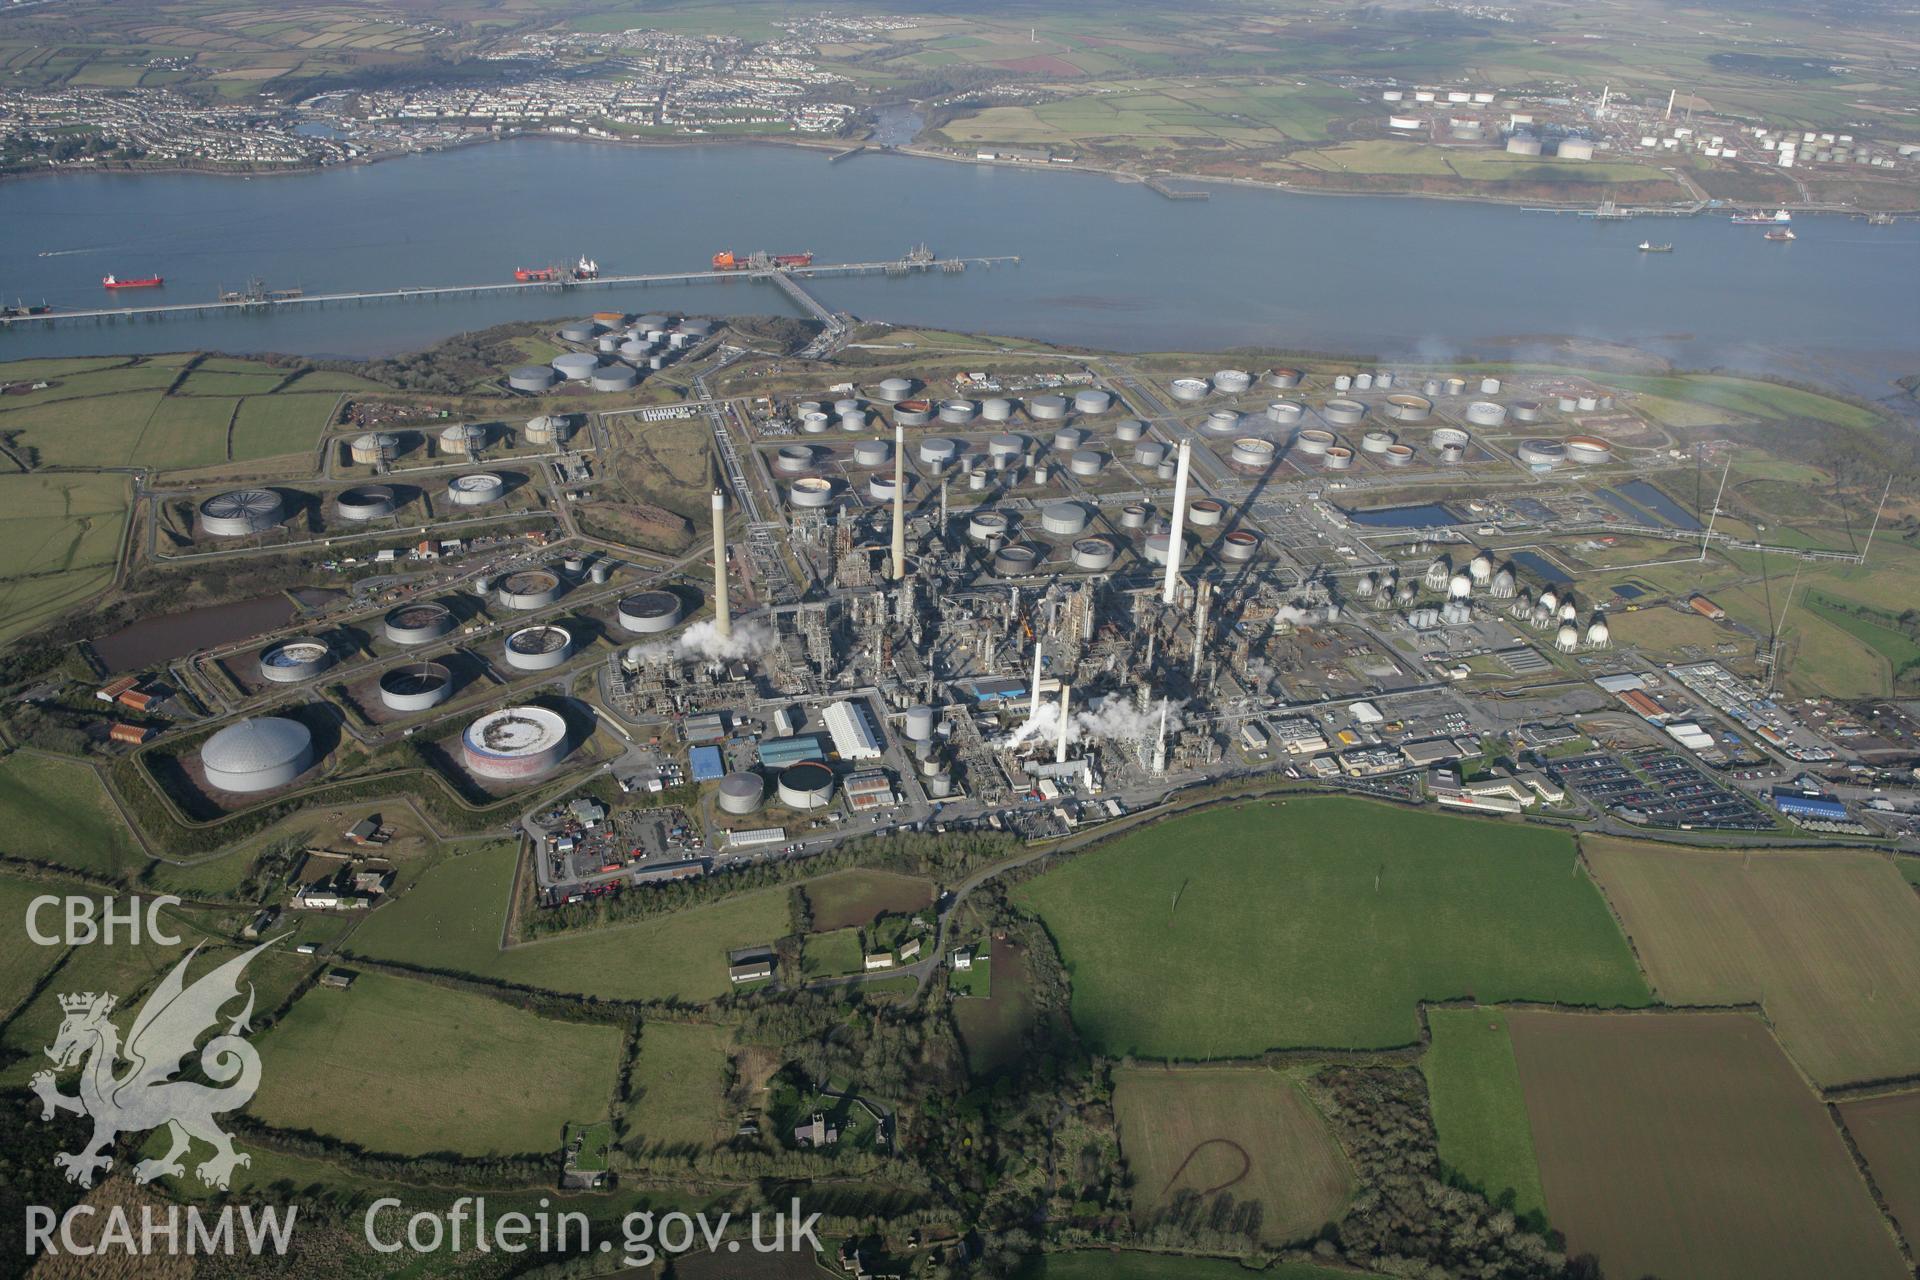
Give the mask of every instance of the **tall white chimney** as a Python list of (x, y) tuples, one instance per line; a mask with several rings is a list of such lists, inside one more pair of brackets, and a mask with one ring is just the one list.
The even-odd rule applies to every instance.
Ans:
[(905, 480), (904, 475), (904, 428), (896, 421), (894, 452), (895, 463), (894, 472), (895, 494), (893, 512), (891, 562), (891, 579), (898, 581), (904, 577), (905, 548), (904, 511)]
[(1034, 660), (1030, 704), (1030, 719), (1037, 719), (1041, 710), (1042, 648), (1041, 642), (1036, 638), (1034, 649)]
[(1159, 725), (1159, 729), (1152, 758), (1152, 773), (1159, 774), (1165, 772), (1167, 763), (1166, 750), (1166, 731), (1168, 711), (1168, 703), (1163, 698), (1162, 713)]
[(724, 491), (716, 487), (711, 497), (713, 536), (715, 625), (717, 637), (724, 640), (730, 637), (730, 617), (725, 529), (726, 517), (726, 501)]
[(1167, 559), (1162, 598), (1163, 604), (1172, 605), (1176, 603), (1182, 552), (1182, 541), (1185, 513), (1185, 506), (1191, 454), (1190, 439), (1182, 439), (1179, 444), (1173, 508), (1167, 553)]
[(1063, 682), (1061, 689), (1059, 733), (1056, 749), (1056, 763), (1065, 763), (1068, 758), (1068, 738), (1070, 722), (1070, 687)]

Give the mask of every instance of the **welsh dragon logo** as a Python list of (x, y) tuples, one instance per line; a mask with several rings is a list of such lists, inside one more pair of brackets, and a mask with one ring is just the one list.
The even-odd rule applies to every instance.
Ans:
[[(185, 972), (201, 947), (197, 946), (167, 974), (136, 1016), (124, 1046), (110, 1017), (117, 1000), (112, 994), (79, 993), (60, 996), (64, 1017), (54, 1044), (44, 1051), (56, 1069), (37, 1072), (30, 1084), (43, 1103), (43, 1121), (64, 1110), (93, 1119), (92, 1137), (77, 1152), (53, 1157), (68, 1179), (85, 1188), (112, 1166), (111, 1148), (118, 1134), (168, 1128), (171, 1146), (164, 1156), (140, 1161), (133, 1174), (138, 1183), (185, 1173), (181, 1160), (195, 1138), (214, 1147), (214, 1155), (196, 1168), (197, 1177), (210, 1188), (227, 1189), (233, 1169), (251, 1163), (250, 1157), (234, 1150), (231, 1137), (214, 1122), (215, 1115), (242, 1107), (253, 1097), (260, 1080), (260, 1059), (243, 1036), (254, 1008), (254, 989), (248, 983), (245, 1008), (199, 1050), (199, 1069), (218, 1086), (174, 1079), (203, 1033), (219, 1023), (221, 1009), (240, 996), (239, 977), (248, 963), (270, 943), (262, 943), (186, 986)], [(81, 1065), (77, 1097), (58, 1093), (55, 1073)], [(126, 1070), (115, 1074), (124, 1057)]]

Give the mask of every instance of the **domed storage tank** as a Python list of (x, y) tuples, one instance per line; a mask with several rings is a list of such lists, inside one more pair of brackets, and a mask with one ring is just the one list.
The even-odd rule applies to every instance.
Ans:
[(624, 364), (612, 364), (593, 372), (590, 381), (591, 389), (596, 392), (605, 393), (621, 392), (633, 389), (638, 383), (638, 374), (631, 366)]
[(1233, 443), (1229, 461), (1236, 469), (1248, 472), (1263, 472), (1270, 468), (1275, 458), (1275, 447), (1270, 441), (1257, 437), (1241, 437)]
[(672, 630), (681, 621), (682, 607), (680, 598), (673, 592), (662, 590), (649, 590), (622, 597), (617, 608), (617, 620), (622, 629), (631, 634), (641, 635), (658, 634)]
[(513, 390), (528, 393), (541, 393), (549, 390), (558, 379), (557, 371), (549, 365), (526, 365), (513, 368), (508, 374), (508, 386)]
[(1359, 425), (1366, 413), (1366, 406), (1361, 402), (1349, 399), (1337, 398), (1327, 401), (1320, 411), (1321, 418), (1334, 425), (1346, 426)]
[(559, 577), (548, 570), (519, 570), (500, 580), (497, 591), (498, 602), (505, 608), (522, 611), (540, 608), (556, 603), (562, 593)]
[(597, 356), (587, 353), (566, 353), (556, 357), (551, 363), (553, 370), (561, 378), (571, 381), (588, 381), (599, 364)]
[(486, 446), (488, 437), (486, 428), (478, 424), (456, 424), (441, 431), (437, 439), (441, 452), (448, 455), (463, 456), (479, 452)]
[(1242, 415), (1233, 410), (1224, 409), (1210, 412), (1202, 428), (1206, 435), (1218, 438), (1226, 438), (1234, 436), (1240, 431)]
[(373, 433), (369, 432), (356, 437), (351, 443), (350, 454), (353, 463), (357, 465), (377, 465), (389, 459), (399, 449), (399, 436), (389, 433)]
[(1073, 399), (1073, 408), (1080, 413), (1094, 415), (1107, 413), (1113, 406), (1113, 397), (1111, 393), (1101, 389), (1087, 389), (1076, 392)]
[(1185, 402), (1194, 402), (1204, 399), (1211, 390), (1210, 384), (1204, 379), (1187, 377), (1174, 379), (1170, 385), (1171, 395), (1177, 400)]
[(789, 504), (798, 509), (821, 509), (831, 504), (833, 487), (830, 481), (816, 477), (803, 477), (794, 481), (788, 491)]
[(1087, 527), (1089, 516), (1087, 508), (1078, 502), (1064, 501), (1047, 504), (1041, 511), (1042, 527), (1047, 534), (1055, 536), (1072, 536), (1080, 533)]
[(1611, 461), (1612, 450), (1609, 442), (1598, 436), (1570, 436), (1565, 443), (1569, 460), (1580, 465), (1597, 465)]
[(341, 491), (335, 498), (336, 513), (343, 521), (366, 522), (393, 514), (399, 505), (397, 492), (392, 487), (381, 485), (358, 486)]
[(1096, 535), (1077, 539), (1072, 545), (1072, 560), (1075, 567), (1090, 571), (1100, 571), (1110, 568), (1115, 561), (1117, 552), (1114, 542), (1103, 536)]
[(948, 399), (941, 403), (938, 413), (939, 421), (947, 425), (966, 425), (972, 422), (976, 412), (975, 404), (969, 399)]
[(564, 664), (573, 652), (572, 634), (562, 626), (540, 625), (517, 630), (508, 636), (504, 645), (504, 656), (508, 665), (516, 669), (529, 671), (550, 670)]
[(504, 498), (506, 490), (504, 478), (496, 474), (482, 472), (459, 475), (449, 481), (447, 495), (450, 504), (462, 507), (473, 507), (486, 505)]
[(1291, 389), (1299, 386), (1302, 376), (1300, 371), (1292, 368), (1276, 367), (1266, 371), (1261, 380), (1266, 387), (1277, 389)]
[(784, 807), (805, 812), (826, 807), (831, 801), (834, 789), (834, 773), (826, 764), (805, 760), (782, 770), (777, 779), (776, 790), (779, 801)]
[(556, 712), (539, 706), (513, 706), (490, 712), (473, 721), (462, 735), (462, 758), (467, 769), (480, 778), (502, 781), (517, 781), (538, 777), (551, 771), (565, 758), (568, 746), (565, 720)]
[(1050, 421), (1063, 419), (1068, 411), (1068, 401), (1064, 396), (1053, 394), (1044, 394), (1029, 398), (1028, 413), (1031, 418), (1037, 421)]
[(326, 641), (317, 637), (297, 637), (274, 643), (262, 651), (259, 658), (260, 675), (268, 682), (287, 684), (303, 682), (315, 678), (333, 665), (334, 655)]
[(278, 493), (270, 489), (257, 488), (231, 491), (208, 498), (200, 505), (199, 513), (202, 530), (212, 537), (245, 536), (264, 532), (278, 525), (285, 516), (283, 501)]
[(1199, 498), (1188, 502), (1186, 519), (1192, 526), (1201, 528), (1218, 526), (1222, 521), (1225, 511), (1224, 504), (1212, 498)]
[(236, 721), (213, 734), (201, 745), (200, 760), (207, 785), (217, 790), (232, 793), (258, 793), (289, 785), (315, 763), (311, 732), (301, 722), (281, 717), (259, 717)]
[(1235, 395), (1247, 392), (1252, 384), (1252, 377), (1247, 371), (1235, 369), (1223, 369), (1215, 372), (1211, 381), (1216, 391), (1228, 395)]
[(536, 417), (527, 422), (526, 437), (528, 443), (541, 446), (553, 446), (565, 443), (571, 431), (571, 419), (566, 415), (555, 414)]
[(1098, 450), (1090, 449), (1078, 449), (1069, 458), (1068, 469), (1072, 475), (1082, 478), (1092, 478), (1100, 473), (1106, 463), (1106, 455)]
[(380, 675), (378, 686), (382, 702), (388, 709), (404, 712), (416, 712), (430, 709), (447, 701), (453, 692), (453, 679), (448, 667), (438, 662), (424, 661), (393, 668)]
[(937, 467), (944, 466), (954, 460), (960, 450), (958, 444), (955, 440), (945, 437), (934, 436), (921, 439), (918, 450), (919, 462)]
[(981, 407), (981, 416), (984, 420), (992, 422), (1005, 422), (1010, 419), (1016, 407), (1013, 400), (1003, 397), (994, 397), (983, 400)]
[(390, 642), (405, 645), (415, 645), (429, 643), (453, 632), (457, 620), (447, 606), (433, 602), (418, 602), (399, 606), (389, 611), (383, 618), (383, 632)]
[(1271, 403), (1266, 410), (1267, 418), (1278, 425), (1287, 426), (1297, 425), (1302, 419), (1304, 406), (1298, 402), (1282, 400)]
[(933, 707), (925, 705), (915, 705), (907, 709), (904, 720), (904, 735), (907, 740), (915, 742), (929, 742), (932, 738), (935, 725), (936, 713)]
[(1507, 415), (1507, 408), (1495, 402), (1482, 400), (1469, 403), (1465, 414), (1466, 420), (1476, 426), (1493, 427), (1503, 425)]
[(719, 811), (732, 816), (746, 816), (758, 811), (764, 803), (765, 787), (763, 779), (755, 773), (741, 771), (729, 773), (720, 780), (716, 800)]

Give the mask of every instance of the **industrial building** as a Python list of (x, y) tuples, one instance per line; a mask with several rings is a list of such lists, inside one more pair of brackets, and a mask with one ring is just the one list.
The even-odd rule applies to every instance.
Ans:
[(878, 759), (882, 753), (881, 743), (864, 705), (858, 702), (840, 701), (828, 705), (823, 715), (823, 720), (833, 743), (835, 753), (840, 759), (856, 761)]

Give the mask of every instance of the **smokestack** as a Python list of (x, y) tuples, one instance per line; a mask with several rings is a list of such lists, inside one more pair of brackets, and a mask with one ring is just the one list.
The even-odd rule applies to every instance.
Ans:
[(1036, 637), (1034, 649), (1034, 660), (1030, 707), (1030, 719), (1037, 719), (1041, 709), (1042, 645)]
[(1059, 735), (1056, 750), (1056, 763), (1065, 763), (1068, 758), (1068, 737), (1070, 722), (1070, 687), (1063, 682), (1061, 688)]
[(891, 578), (896, 581), (904, 577), (905, 546), (904, 519), (904, 429), (897, 421), (894, 446), (895, 462), (894, 474), (895, 492), (892, 529)]
[(724, 491), (716, 487), (711, 497), (714, 550), (714, 594), (716, 635), (723, 640), (730, 637), (730, 618), (725, 530), (726, 514), (726, 501)]
[(1677, 95), (1677, 87), (1670, 91), (1669, 101), (1663, 119), (1670, 120)]
[(1157, 774), (1164, 773), (1166, 769), (1166, 731), (1168, 711), (1168, 703), (1163, 698), (1162, 713), (1152, 761), (1152, 772)]
[(1191, 450), (1190, 439), (1182, 439), (1179, 444), (1173, 510), (1168, 544), (1166, 569), (1162, 597), (1163, 605), (1173, 605), (1176, 601), (1182, 552), (1182, 540)]
[(1194, 622), (1194, 649), (1191, 675), (1197, 677), (1206, 644), (1211, 587), (1209, 582), (1201, 581), (1196, 590), (1196, 612)]

